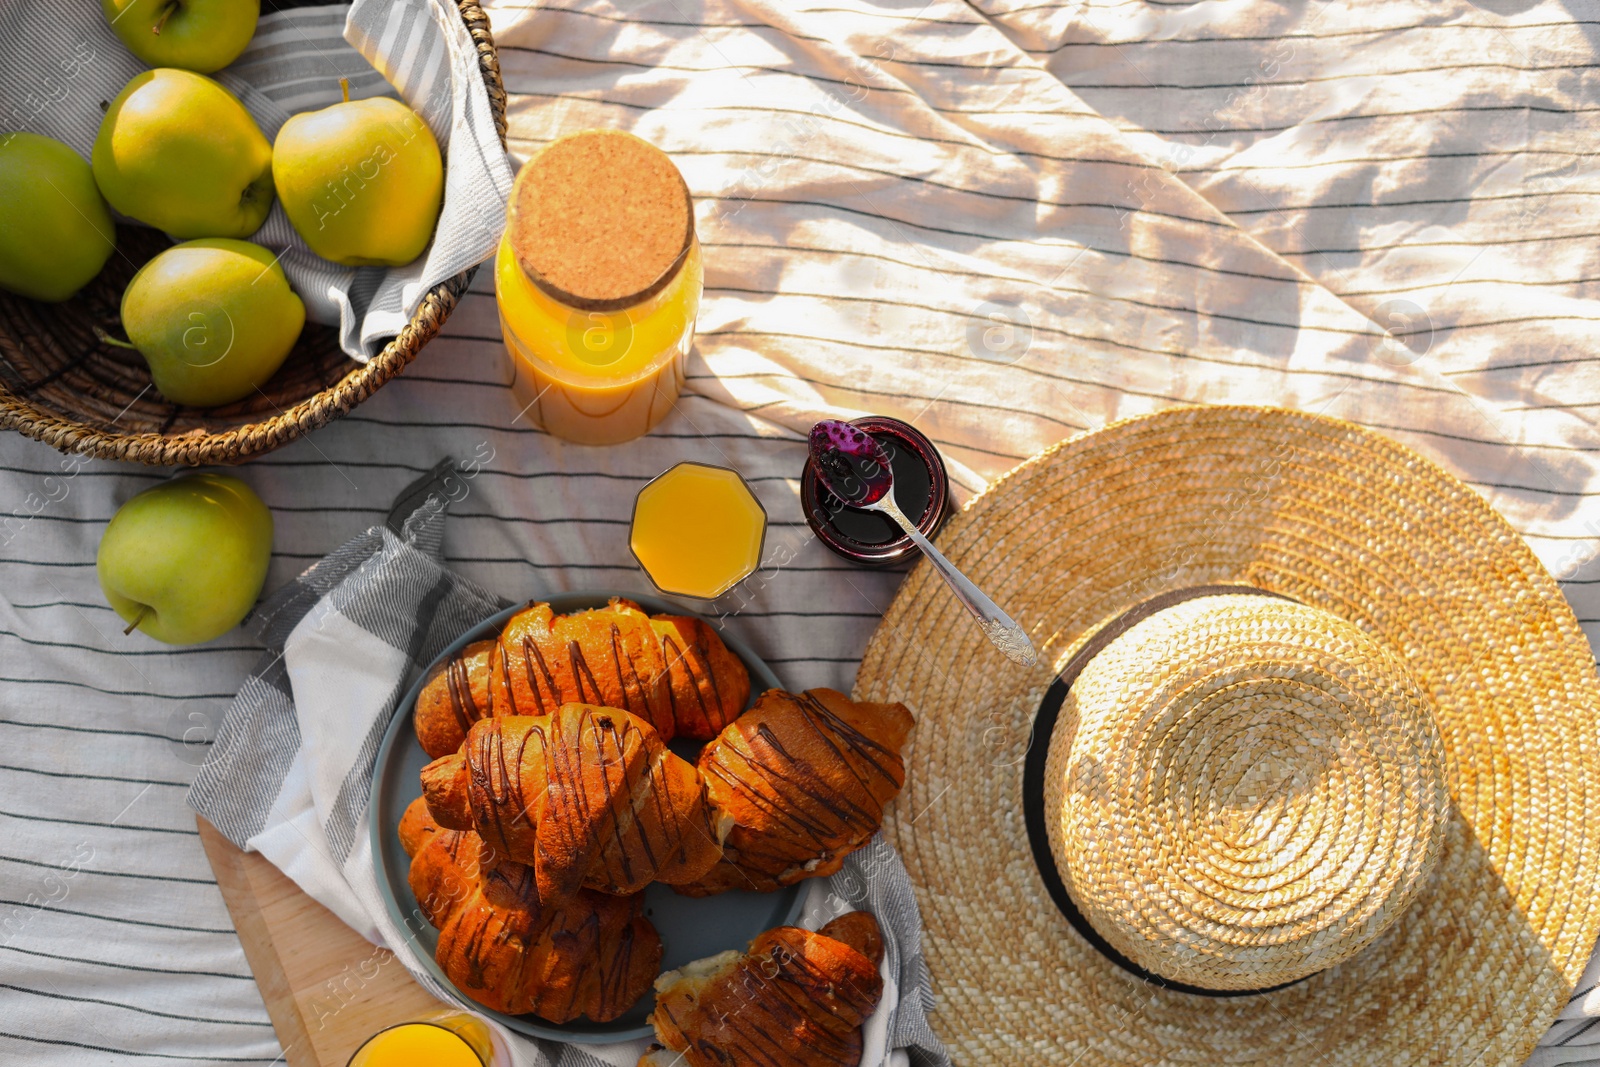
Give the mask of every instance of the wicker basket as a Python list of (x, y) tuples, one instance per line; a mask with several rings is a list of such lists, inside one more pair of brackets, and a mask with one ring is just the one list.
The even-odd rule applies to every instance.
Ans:
[[(441, 328), (475, 273), (470, 269), (435, 286), (426, 295), (407, 326), (366, 364), (352, 364), (339, 347), (334, 329), (308, 323), (285, 365), (254, 398), (224, 407), (201, 409), (172, 405), (153, 392), (147, 367), (137, 353), (100, 342), (94, 330), (118, 330), (120, 297), (135, 270), (169, 244), (157, 231), (130, 226), (117, 229), (118, 251), (95, 280), (71, 300), (57, 304), (40, 303), (0, 291), (0, 428), (12, 429), (64, 451), (155, 465), (196, 465), (240, 462), (274, 449), (350, 411), (405, 368)], [(476, 0), (455, 0), (476, 46), (480, 68), (502, 144), (506, 136), (506, 98), (489, 21)]]

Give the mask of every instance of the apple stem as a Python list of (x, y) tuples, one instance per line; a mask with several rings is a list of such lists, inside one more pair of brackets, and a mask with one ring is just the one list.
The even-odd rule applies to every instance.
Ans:
[(153, 35), (159, 36), (167, 20), (176, 8), (178, 6), (176, 2), (171, 2), (164, 7), (161, 15), (156, 24), (153, 25), (151, 31)]
[(139, 625), (150, 611), (149, 605), (142, 605), (138, 614), (125, 628), (123, 632), (125, 636), (130, 635)]
[(349, 79), (341, 76), (339, 80), (343, 96), (343, 102), (348, 103), (350, 99), (349, 88)]
[(133, 350), (137, 350), (137, 346), (129, 342), (118, 339), (114, 337), (98, 326), (93, 326), (93, 332), (102, 343), (122, 348)]

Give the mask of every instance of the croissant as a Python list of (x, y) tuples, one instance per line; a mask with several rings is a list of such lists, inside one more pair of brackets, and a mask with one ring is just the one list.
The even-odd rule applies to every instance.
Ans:
[(881, 824), (884, 809), (904, 784), (904, 767), (900, 752), (914, 721), (904, 704), (857, 702), (832, 689), (813, 689), (799, 695), (771, 689), (702, 751), (697, 761), (711, 804), (734, 822), (724, 841), (724, 857), (705, 877), (676, 888), (689, 896), (706, 896), (735, 888), (769, 892), (807, 878), (835, 874), (848, 854), (867, 842)]
[(676, 736), (707, 741), (742, 712), (750, 694), (747, 669), (704, 620), (663, 614), (651, 617), (631, 601), (614, 597), (606, 607), (557, 616), (547, 603), (535, 603), (510, 619), (497, 639), (472, 643), (426, 676), (415, 709), (416, 734), (424, 750), (434, 759), (458, 750), (473, 723), (487, 717), (548, 715), (570, 701), (623, 709), (650, 723), (665, 742)]
[(641, 896), (622, 897), (586, 892), (552, 904), (540, 896), (531, 869), (493, 856), (476, 834), (433, 827), (415, 801), (401, 824), (410, 823), (412, 834), (402, 833), (402, 844), (415, 849), (408, 879), (425, 918), (440, 931), (435, 957), (452, 984), (486, 1008), (511, 1014), (533, 1013), (555, 1023), (567, 1022), (582, 1015), (600, 1023), (621, 1016), (646, 992), (658, 971), (662, 953), (660, 937), (643, 913)]
[(442, 829), (434, 819), (426, 805), (424, 798), (420, 796), (410, 803), (402, 815), (398, 828), (398, 837), (407, 856), (414, 858), (430, 839)]
[(695, 767), (671, 753), (646, 721), (622, 710), (570, 703), (551, 716), (491, 718), (474, 723), (460, 752), (434, 761), (422, 771), (423, 796), (438, 824), (452, 829), (477, 831), (491, 849), (511, 860), (532, 865), (541, 898), (551, 901), (574, 893), (582, 886), (621, 895), (636, 893), (652, 880), (675, 884), (699, 879), (717, 862), (728, 823), (711, 810)]
[(846, 944), (869, 959), (876, 968), (881, 963), (884, 956), (882, 933), (875, 916), (869, 912), (856, 910), (837, 917), (820, 928), (819, 933)]
[[(758, 935), (746, 953), (726, 952), (662, 975), (656, 982), (656, 1006), (650, 1017), (658, 1043), (642, 1056), (638, 1067), (723, 1067), (754, 1063), (769, 1067), (853, 1067), (862, 1060), (862, 1025), (875, 1009), (882, 994), (880, 934), (876, 922), (868, 912), (853, 912), (830, 923), (815, 933), (794, 927), (781, 927)], [(874, 945), (878, 956), (868, 955)]]

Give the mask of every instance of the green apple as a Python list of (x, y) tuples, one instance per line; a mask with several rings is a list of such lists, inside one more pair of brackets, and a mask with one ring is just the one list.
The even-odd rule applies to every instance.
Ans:
[(97, 572), (104, 595), (120, 617), (153, 638), (171, 644), (193, 644), (211, 640), (236, 626), (253, 606), (264, 584), (272, 548), (273, 522), (270, 511), (245, 483), (231, 476), (205, 473), (183, 476), (141, 492), (126, 502), (115, 514), (103, 534), (97, 554)]
[(248, 242), (223, 238), (188, 241), (161, 252), (136, 273), (124, 293), (120, 311), (125, 332), (148, 364), (157, 390), (174, 403), (203, 407), (216, 406), (248, 396), (275, 373), (297, 341), (305, 321), (304, 303), (291, 289), (282, 268), (270, 250)]
[(93, 175), (101, 191), (115, 210), (180, 238), (249, 236), (262, 226), (273, 201), (271, 147), (247, 111), (227, 89), (209, 78), (184, 70), (162, 68), (135, 75), (109, 105), (92, 150)]
[(68, 299), (99, 272), (114, 248), (115, 226), (87, 163), (67, 145), (47, 137), (21, 132), (0, 135), (0, 287), (33, 299), (56, 302)]
[(444, 170), (438, 145), (426, 123), (409, 107), (391, 98), (378, 97), (336, 104), (318, 111), (295, 114), (282, 127), (273, 146), (273, 176), (279, 197), (294, 228), (317, 255), (340, 264), (356, 266), (399, 266), (413, 261), (429, 243), (441, 209)]
[(259, 0), (101, 0), (102, 12), (119, 39), (138, 58), (153, 67), (175, 67), (210, 74), (232, 62), (249, 43), (255, 31), (259, 15)]

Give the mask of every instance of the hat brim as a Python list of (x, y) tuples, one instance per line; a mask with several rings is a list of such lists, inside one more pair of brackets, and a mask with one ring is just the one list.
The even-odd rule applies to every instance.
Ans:
[[(1591, 815), (1600, 778), (1600, 688), (1590, 647), (1557, 586), (1514, 530), (1462, 482), (1396, 442), (1351, 424), (1276, 408), (1178, 408), (1112, 425), (1049, 449), (998, 481), (945, 527), (940, 549), (1033, 635), (1042, 666), (1024, 671), (1001, 657), (929, 566), (912, 571), (870, 643), (857, 676), (857, 699), (904, 701), (918, 718), (906, 757), (907, 784), (884, 826), (916, 886), (936, 1004), (932, 1025), (959, 1064), (1322, 1064), (1339, 1067), (1417, 1063), (1521, 1064), (1569, 997), (1600, 934), (1600, 824)], [(1288, 596), (1349, 619), (1401, 657), (1432, 704), (1444, 745), (1452, 808), (1436, 874), (1393, 928), (1349, 961), (1275, 992), (1226, 999), (1173, 991), (1138, 979), (1088, 945), (1053, 904), (1031, 854), (1021, 803), (1023, 760), (1035, 715), (1057, 669), (1095, 626), (1135, 603), (1173, 589), (1237, 583)]]

